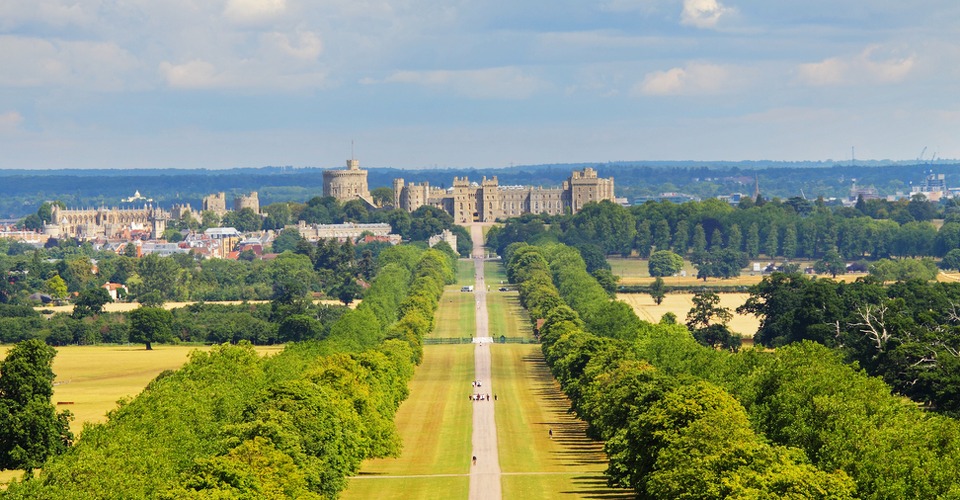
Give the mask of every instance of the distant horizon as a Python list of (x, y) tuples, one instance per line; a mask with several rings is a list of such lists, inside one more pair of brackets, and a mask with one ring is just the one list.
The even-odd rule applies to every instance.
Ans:
[[(362, 169), (423, 171), (421, 170), (496, 170), (505, 169), (574, 166), (598, 166), (623, 164), (634, 166), (645, 164), (653, 166), (669, 166), (675, 164), (703, 165), (730, 166), (745, 164), (768, 165), (775, 166), (779, 164), (821, 165), (825, 167), (918, 165), (934, 167), (940, 165), (951, 165), (960, 164), (960, 159), (940, 158), (933, 160), (921, 160), (861, 159), (852, 160), (819, 160), (626, 160), (580, 161), (520, 164), (501, 166), (478, 166), (474, 165), (456, 166), (444, 166), (402, 167), (385, 165), (379, 166), (365, 165), (362, 160), (360, 165)], [(186, 171), (217, 171), (240, 170), (284, 169), (303, 170), (316, 169), (320, 170), (341, 169), (346, 165), (330, 166), (263, 165), (258, 166), (192, 167), (62, 167), (40, 168), (0, 168), (0, 172), (49, 172), (72, 171), (163, 171), (169, 170)]]

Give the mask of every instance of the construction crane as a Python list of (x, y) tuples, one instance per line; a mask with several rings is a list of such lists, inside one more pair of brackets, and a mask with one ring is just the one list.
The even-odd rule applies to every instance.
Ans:
[(922, 162), (923, 158), (924, 155), (927, 149), (927, 146), (924, 146), (920, 154), (917, 159), (918, 163)]

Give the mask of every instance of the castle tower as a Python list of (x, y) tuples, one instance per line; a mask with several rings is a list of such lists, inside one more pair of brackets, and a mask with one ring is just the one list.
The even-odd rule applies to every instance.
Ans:
[(351, 159), (346, 162), (346, 169), (342, 170), (325, 170), (323, 173), (323, 196), (331, 196), (342, 202), (358, 199), (363, 199), (372, 205), (367, 180), (368, 171), (360, 169), (359, 161), (355, 159)]

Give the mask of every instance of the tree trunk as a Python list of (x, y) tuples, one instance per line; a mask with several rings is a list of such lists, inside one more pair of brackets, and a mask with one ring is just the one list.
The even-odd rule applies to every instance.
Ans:
[(146, 342), (146, 350), (152, 350), (152, 347), (151, 342)]

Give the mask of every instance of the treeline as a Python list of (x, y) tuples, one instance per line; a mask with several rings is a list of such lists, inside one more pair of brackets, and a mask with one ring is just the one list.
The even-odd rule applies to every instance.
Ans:
[(54, 299), (62, 299), (73, 293), (98, 288), (108, 282), (125, 285), (127, 290), (121, 290), (121, 300), (134, 301), (152, 293), (161, 301), (180, 301), (271, 300), (278, 292), (278, 286), (297, 281), (304, 290), (339, 298), (345, 291), (360, 295), (356, 280), (370, 280), (375, 273), (379, 253), (392, 245), (379, 242), (365, 244), (339, 243), (333, 240), (323, 240), (319, 247), (308, 242), (295, 246), (291, 251), (272, 260), (199, 259), (194, 254), (175, 254), (165, 258), (152, 253), (141, 258), (107, 251), (97, 251), (87, 243), (44, 249), (25, 249), (0, 239), (0, 249), (17, 249), (14, 253), (0, 254), (0, 272), (8, 278), (0, 281), (0, 303), (19, 304), (36, 304), (29, 296), (38, 292), (48, 294)]
[[(531, 215), (512, 220), (504, 227), (490, 232), (487, 241), (501, 252), (512, 242), (557, 241), (580, 248), (590, 248), (592, 253), (650, 256), (653, 251), (669, 250), (683, 256), (728, 250), (745, 253), (747, 258), (820, 259), (833, 250), (845, 260), (876, 259), (896, 257), (945, 257), (950, 250), (960, 248), (960, 205), (953, 199), (939, 206), (917, 198), (892, 202), (881, 200), (860, 200), (855, 207), (833, 207), (796, 197), (785, 200), (746, 200), (737, 207), (716, 199), (678, 204), (670, 202), (651, 202), (627, 208), (608, 202), (589, 205), (575, 215), (552, 217), (544, 215)], [(944, 218), (944, 224), (938, 229), (931, 221), (935, 218)]]
[(750, 288), (750, 299), (737, 310), (742, 314), (755, 314), (762, 322), (754, 338), (760, 345), (778, 347), (805, 340), (814, 341), (837, 350), (848, 362), (855, 362), (869, 374), (881, 377), (898, 392), (931, 409), (960, 418), (960, 289), (960, 283), (930, 283), (920, 280), (897, 282), (887, 286), (875, 279), (861, 279), (851, 283), (837, 282), (826, 279), (813, 279), (797, 274), (776, 273)]
[(2, 498), (334, 498), (346, 485), (346, 477), (356, 474), (363, 459), (398, 455), (401, 444), (392, 420), (398, 406), (407, 394), (407, 383), (418, 360), (423, 333), (427, 331), (443, 287), (453, 277), (453, 259), (438, 250), (407, 250), (394, 252), (382, 271), (383, 283), (378, 278), (362, 306), (338, 319), (326, 340), (290, 344), (282, 353), (261, 359), (249, 345), (223, 345), (210, 352), (196, 352), (182, 369), (161, 374), (136, 398), (121, 403), (104, 424), (86, 425), (80, 441), (65, 453), (46, 462), (39, 477), (10, 484)]
[[(599, 308), (600, 294), (587, 301), (573, 296), (578, 288), (587, 286), (586, 266), (574, 250), (560, 246), (535, 247), (519, 244), (509, 247), (508, 267), (533, 318), (546, 318), (540, 334), (547, 363), (572, 402), (574, 411), (589, 424), (589, 433), (603, 440), (610, 463), (607, 472), (611, 484), (634, 489), (640, 498), (940, 498), (960, 495), (960, 426), (955, 420), (925, 412), (907, 400), (891, 395), (889, 386), (844, 363), (839, 354), (817, 343), (801, 342), (767, 352), (750, 349), (735, 353), (700, 346), (684, 326), (673, 324), (652, 324), (633, 319), (638, 326), (631, 336), (595, 327), (583, 319), (583, 314)], [(580, 271), (556, 272), (575, 265)]]

